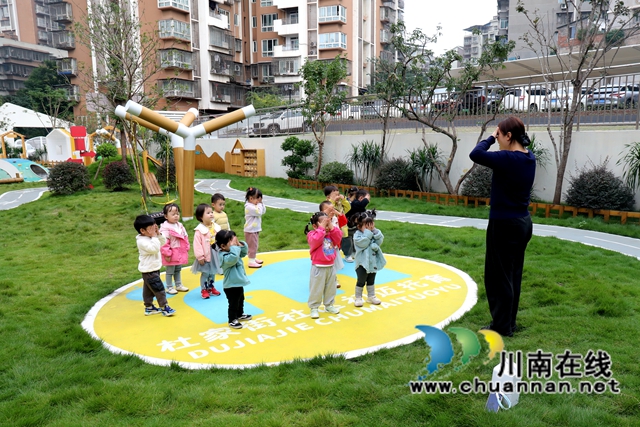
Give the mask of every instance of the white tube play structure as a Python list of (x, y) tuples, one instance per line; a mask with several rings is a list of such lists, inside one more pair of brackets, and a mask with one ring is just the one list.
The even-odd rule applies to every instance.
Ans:
[(170, 136), (174, 155), (179, 196), (181, 201), (182, 215), (184, 219), (191, 219), (193, 215), (195, 159), (195, 147), (197, 138), (255, 115), (255, 108), (250, 105), (211, 120), (194, 127), (189, 127), (194, 122), (198, 115), (198, 110), (191, 108), (178, 123), (133, 101), (128, 101), (125, 106), (118, 106), (115, 111), (119, 118), (132, 120), (149, 129)]

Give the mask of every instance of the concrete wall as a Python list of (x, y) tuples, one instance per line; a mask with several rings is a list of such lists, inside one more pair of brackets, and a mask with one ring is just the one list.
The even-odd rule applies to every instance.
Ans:
[[(622, 178), (623, 168), (615, 164), (624, 155), (625, 145), (640, 140), (640, 131), (632, 130), (592, 130), (573, 133), (573, 141), (563, 188), (564, 193), (568, 187), (568, 180), (577, 170), (590, 163), (599, 164), (609, 157), (608, 168), (617, 176)], [(245, 148), (265, 148), (266, 176), (286, 178), (286, 169), (280, 163), (286, 154), (279, 148), (286, 136), (270, 138), (240, 138), (241, 142)], [(537, 141), (550, 150), (551, 159), (545, 168), (538, 168), (534, 188), (535, 194), (544, 201), (552, 201), (555, 185), (556, 168), (551, 140), (545, 129), (529, 131), (530, 136), (535, 134)], [(380, 142), (381, 134), (368, 134), (366, 135), (328, 135), (325, 142), (324, 163), (335, 161), (344, 162), (353, 144), (358, 144), (366, 140)], [(476, 143), (480, 130), (474, 132), (470, 131), (460, 133), (458, 147), (450, 176), (454, 185), (462, 174), (473, 165), (468, 155)], [(409, 157), (407, 152), (423, 145), (421, 133), (402, 133), (391, 136), (388, 153), (389, 157)], [(236, 139), (197, 140), (208, 157), (215, 151), (223, 158), (226, 151), (230, 151)], [(448, 154), (451, 150), (451, 141), (446, 136), (432, 132), (425, 132), (425, 138), (428, 143), (436, 143), (441, 150)], [(447, 192), (442, 182), (434, 178), (433, 184), (436, 191)], [(640, 207), (640, 192), (636, 192), (636, 208)], [(559, 139), (559, 132), (552, 132), (557, 143)], [(305, 139), (312, 139), (312, 135), (304, 135)], [(492, 148), (497, 151), (497, 143)]]

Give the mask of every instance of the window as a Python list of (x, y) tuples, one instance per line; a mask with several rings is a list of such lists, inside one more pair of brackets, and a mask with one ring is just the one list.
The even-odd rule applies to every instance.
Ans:
[(508, 29), (508, 25), (509, 21), (508, 19), (501, 19), (500, 22), (500, 28), (503, 29)]
[(263, 14), (262, 17), (262, 24), (261, 31), (264, 32), (268, 32), (273, 31), (274, 24), (273, 21), (277, 19), (278, 19), (278, 17), (277, 13), (272, 13), (274, 14)]
[(253, 48), (252, 50), (255, 54), (257, 51), (257, 41), (253, 41), (252, 44), (253, 42)]
[(173, 49), (168, 50), (160, 50), (160, 59), (162, 68), (169, 67), (173, 67), (177, 68), (188, 69), (192, 68), (192, 52)]
[(235, 51), (238, 52), (242, 52), (242, 39), (235, 38)]
[(265, 57), (269, 57), (273, 56), (273, 53), (274, 47), (278, 45), (278, 40), (276, 39), (269, 39), (267, 40), (262, 40), (262, 56)]
[(252, 18), (252, 28), (256, 28), (257, 26), (257, 18), (258, 17), (254, 16)]
[(575, 39), (576, 35), (576, 28), (575, 26), (571, 26), (570, 28), (569, 26), (569, 38), (571, 39)]
[(183, 10), (188, 11), (190, 10), (189, 4), (189, 0), (158, 0), (158, 6), (159, 8), (166, 7), (172, 7)]
[(279, 70), (278, 70), (280, 75), (285, 75), (298, 74), (299, 66), (299, 59), (287, 59), (279, 61)]
[(230, 12), (226, 10), (218, 8), (219, 9), (217, 9), (220, 15), (222, 15), (226, 16), (227, 20), (227, 27), (229, 30), (230, 26)]
[(229, 49), (229, 41), (227, 35), (225, 31), (214, 27), (210, 27), (210, 45), (221, 48), (225, 49)]
[(239, 16), (238, 14), (234, 14), (234, 24), (235, 26), (239, 26)]
[(319, 49), (326, 48), (341, 48), (346, 49), (346, 34), (337, 32), (335, 33), (329, 33), (319, 34)]
[(342, 6), (337, 5), (335, 6), (331, 6), (323, 7), (319, 8), (319, 22), (326, 22), (337, 21), (339, 20), (346, 23), (346, 9)]
[(261, 0), (260, 5), (264, 7), (265, 6), (272, 6), (273, 4), (273, 0)]
[(263, 64), (262, 66), (261, 64), (262, 72), (262, 76), (265, 77), (270, 77), (274, 76), (272, 74), (271, 64)]
[(159, 38), (175, 38), (191, 41), (190, 24), (188, 23), (179, 21), (171, 19), (173, 20), (163, 20), (159, 21)]

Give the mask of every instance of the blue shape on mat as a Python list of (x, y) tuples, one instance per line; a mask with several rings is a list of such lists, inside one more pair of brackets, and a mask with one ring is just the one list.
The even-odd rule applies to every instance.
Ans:
[[(309, 277), (311, 265), (309, 258), (298, 258), (265, 265), (248, 277), (252, 283), (245, 287), (245, 312), (255, 316), (263, 314), (264, 310), (250, 302), (252, 296), (248, 294), (254, 291), (262, 290), (277, 292), (285, 297), (300, 303), (306, 303), (309, 295)], [(212, 296), (208, 299), (202, 299), (200, 295), (200, 288), (191, 289), (184, 297), (184, 302), (189, 306), (214, 323), (221, 324), (227, 323), (227, 301), (222, 288), (222, 281), (218, 281), (215, 286), (222, 294), (217, 297)], [(405, 279), (411, 276), (390, 269), (384, 269), (376, 275), (376, 285), (382, 285), (389, 282)], [(346, 276), (356, 279), (356, 274), (352, 264), (346, 264), (342, 270), (338, 271), (338, 275)], [(126, 298), (137, 301), (142, 301), (142, 288), (140, 287), (128, 293)], [(346, 293), (339, 288), (335, 294), (340, 295)], [(177, 296), (167, 294), (167, 299)]]

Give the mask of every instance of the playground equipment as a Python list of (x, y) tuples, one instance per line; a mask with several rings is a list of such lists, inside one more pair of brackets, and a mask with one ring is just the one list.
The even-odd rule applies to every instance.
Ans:
[(22, 142), (22, 152), (19, 158), (26, 159), (27, 157), (27, 148), (25, 142), (25, 136), (13, 131), (3, 133), (0, 137), (0, 141), (2, 148), (2, 154), (1, 158), (7, 158), (7, 155), (5, 142), (5, 138), (11, 139), (15, 139), (16, 137), (20, 137)]
[[(243, 120), (254, 115), (256, 111), (252, 105), (247, 106), (201, 124), (192, 128), (188, 127), (196, 120), (198, 112), (194, 109), (190, 109), (178, 123), (135, 102), (130, 100), (125, 106), (118, 106), (115, 111), (116, 115), (125, 120), (129, 119), (151, 130), (170, 136), (173, 150), (178, 184), (178, 189), (184, 219), (192, 219), (193, 213), (195, 158), (195, 152), (196, 138)], [(133, 115), (137, 119), (132, 119)]]

